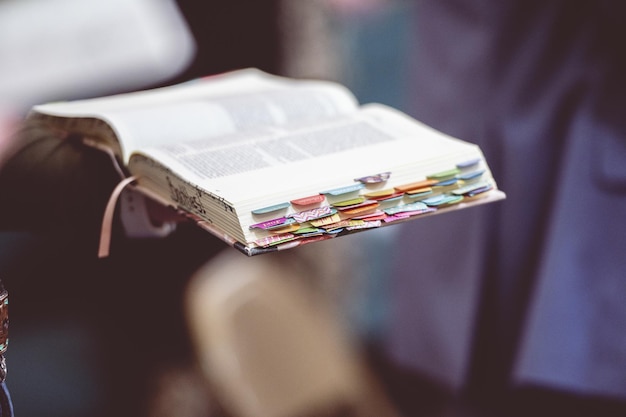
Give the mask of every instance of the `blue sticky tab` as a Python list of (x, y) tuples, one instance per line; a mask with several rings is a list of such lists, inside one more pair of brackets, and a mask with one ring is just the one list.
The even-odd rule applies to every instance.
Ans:
[(445, 195), (438, 195), (432, 197), (421, 200), (421, 202), (430, 206), (434, 206), (440, 204), (444, 201), (445, 197)]
[(471, 159), (457, 164), (456, 167), (459, 169), (463, 170), (467, 169), (476, 165), (480, 162), (480, 158), (474, 158), (476, 159)]
[(362, 183), (355, 183), (355, 184), (348, 186), (338, 188), (321, 192), (320, 194), (335, 196), (346, 194), (353, 192), (358, 191), (364, 188), (366, 186)]
[(445, 180), (440, 181), (433, 185), (433, 187), (442, 186), (447, 186), (455, 184), (458, 180), (456, 177), (454, 178), (452, 178)]
[(434, 197), (430, 199), (422, 200), (426, 205), (433, 207), (444, 205), (453, 204), (459, 202), (463, 200), (463, 196), (449, 195), (441, 195), (439, 199)]
[(479, 189), (487, 187), (490, 187), (490, 184), (486, 182), (482, 181), (477, 181), (479, 182), (472, 183), (452, 191), (453, 194), (458, 195), (464, 195)]
[(473, 197), (480, 194), (484, 193), (493, 189), (493, 186), (490, 184), (483, 187), (478, 188), (473, 190), (468, 193), (467, 194), (468, 197)]
[(486, 170), (475, 170), (477, 171), (466, 172), (468, 173), (461, 174), (457, 176), (459, 180), (467, 181), (480, 178)]
[(400, 213), (406, 212), (419, 211), (427, 209), (427, 205), (423, 202), (417, 201), (419, 202), (415, 202), (403, 205), (393, 207), (383, 210), (386, 214), (390, 215), (394, 215)]
[(290, 206), (290, 202), (286, 202), (274, 205), (252, 210), (252, 214), (265, 214), (277, 211), (283, 209), (284, 209)]

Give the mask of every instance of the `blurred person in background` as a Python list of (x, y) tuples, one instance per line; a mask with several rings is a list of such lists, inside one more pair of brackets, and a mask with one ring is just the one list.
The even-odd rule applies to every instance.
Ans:
[[(626, 132), (626, 92), (625, 5), (610, 1), (561, 1), (424, 0), (415, 2), (412, 81), (412, 115), (437, 129), (480, 145), (485, 152), (500, 188), (507, 192), (507, 200), (497, 204), (415, 222), (399, 229), (390, 256), (395, 266), (389, 274), (389, 316), (382, 341), (389, 363), (398, 368), (392, 388), (409, 415), (420, 415), (430, 404), (446, 415), (507, 416), (615, 416), (626, 415), (626, 307), (622, 297), (626, 290)], [(438, 395), (424, 396), (428, 385)]]

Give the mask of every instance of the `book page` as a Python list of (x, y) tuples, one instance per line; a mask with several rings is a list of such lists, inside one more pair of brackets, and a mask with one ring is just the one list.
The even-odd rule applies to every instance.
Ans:
[(256, 70), (242, 70), (161, 89), (90, 100), (35, 106), (35, 112), (65, 117), (94, 117), (105, 120), (113, 127), (122, 145), (124, 162), (128, 161), (129, 155), (148, 146), (186, 142), (245, 132), (250, 133), (262, 128), (268, 128), (299, 123), (310, 123), (355, 111), (357, 103), (353, 95), (342, 86), (330, 82), (307, 80), (295, 80), (269, 75)]
[[(399, 168), (393, 175), (400, 180), (406, 173), (408, 181), (416, 175), (415, 165), (422, 164), (423, 175), (437, 169), (437, 164), (454, 156), (477, 154), (477, 146), (444, 135), (410, 118), (399, 111), (380, 105), (368, 105), (360, 112), (335, 118), (332, 122), (310, 125), (306, 128), (283, 128), (267, 129), (254, 135), (238, 134), (146, 149), (143, 154), (162, 163), (180, 176), (208, 191), (225, 198), (233, 204), (246, 200), (269, 201), (277, 195), (297, 190), (305, 195), (310, 192), (318, 193), (325, 187), (332, 187), (342, 182), (352, 182), (355, 176), (365, 176), (388, 170), (391, 166)], [(132, 159), (130, 167), (134, 173)]]

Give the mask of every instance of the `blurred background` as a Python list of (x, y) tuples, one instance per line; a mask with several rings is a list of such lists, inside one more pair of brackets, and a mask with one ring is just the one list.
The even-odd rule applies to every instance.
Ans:
[[(508, 200), (495, 207), (444, 216), (399, 231), (389, 228), (300, 251), (284, 264), (283, 274), (302, 277), (303, 287), (325, 306), (376, 383), (376, 393), (390, 402), (389, 415), (418, 416), (626, 416), (626, 308), (618, 295), (626, 293), (624, 207), (626, 141), (623, 123), (624, 82), (623, 7), (607, 2), (527, 1), (504, 5), (497, 1), (323, 0), (196, 1), (192, 0), (113, 0), (87, 3), (76, 0), (0, 0), (0, 164), (10, 156), (13, 134), (32, 105), (49, 101), (79, 99), (169, 85), (238, 68), (255, 67), (277, 75), (334, 80), (347, 85), (362, 103), (378, 102), (394, 106), (448, 133), (481, 145)], [(8, 383), (18, 416), (238, 416), (223, 403), (197, 363), (187, 317), (187, 290), (207, 264), (223, 257), (223, 243), (184, 223), (169, 238), (154, 240), (116, 238), (110, 258), (99, 261), (79, 226), (52, 235), (4, 221), (0, 234), (0, 276), (10, 292), (11, 312)], [(342, 415), (343, 409), (328, 409), (307, 415)], [(46, 208), (35, 186), (32, 203)], [(12, 204), (0, 188), (0, 205)], [(220, 269), (202, 273), (220, 275)]]

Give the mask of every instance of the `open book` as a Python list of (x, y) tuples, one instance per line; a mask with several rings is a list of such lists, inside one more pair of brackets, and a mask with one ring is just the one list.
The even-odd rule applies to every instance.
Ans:
[(136, 178), (135, 187), (150, 197), (183, 211), (201, 226), (248, 255), (283, 249), (496, 200), (505, 197), (498, 189), (482, 153), (476, 145), (447, 136), (390, 107), (378, 104), (359, 105), (352, 94), (340, 84), (316, 80), (298, 80), (267, 74), (255, 69), (245, 69), (163, 88), (100, 98), (35, 106), (28, 117), (55, 127), (83, 134), (86, 142), (112, 150), (126, 174)]

